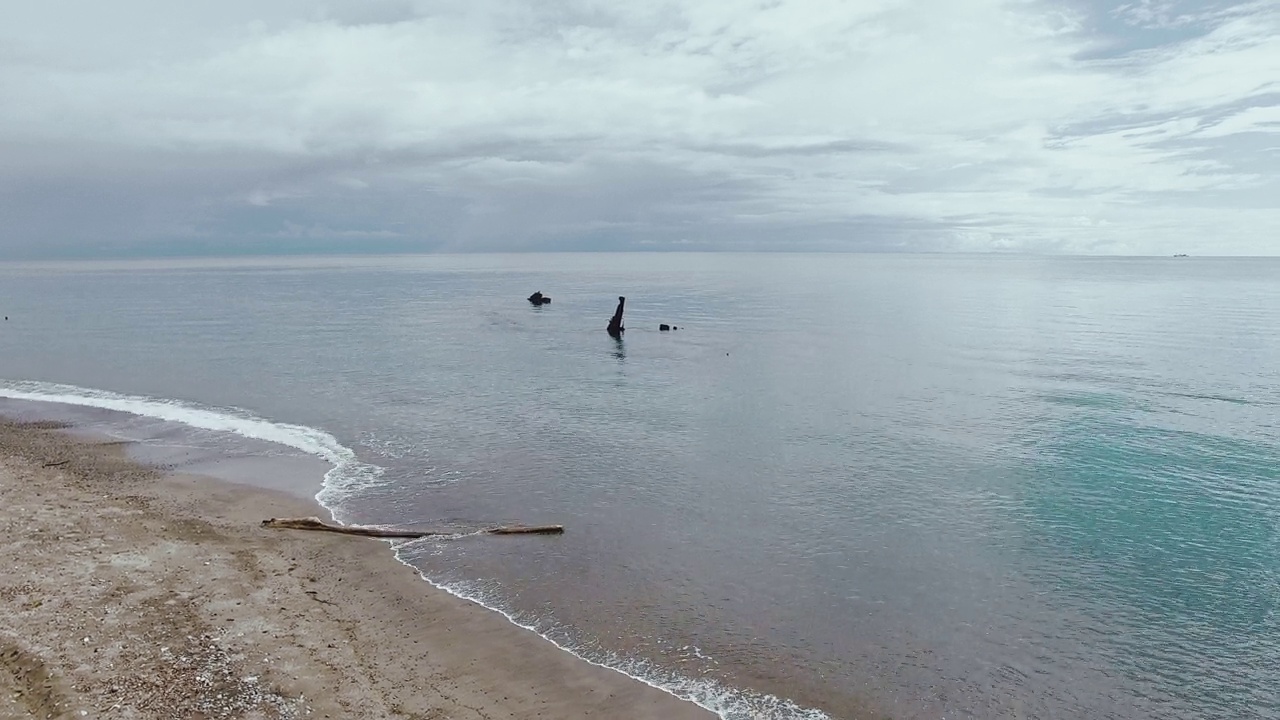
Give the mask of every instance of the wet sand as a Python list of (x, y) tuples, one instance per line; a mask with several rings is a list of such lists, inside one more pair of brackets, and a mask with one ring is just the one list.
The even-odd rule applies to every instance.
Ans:
[[(347, 536), (260, 528), (264, 517), (324, 515), (317, 504), (292, 496), (203, 477), (167, 475), (126, 459), (121, 445), (76, 439), (48, 424), (0, 424), (0, 630), (0, 717), (93, 718), (493, 718), (714, 718), (711, 713), (623, 675), (580, 661), (492, 612), (428, 586), (411, 569), (395, 561), (382, 541)], [(492, 542), (548, 540), (493, 537)]]

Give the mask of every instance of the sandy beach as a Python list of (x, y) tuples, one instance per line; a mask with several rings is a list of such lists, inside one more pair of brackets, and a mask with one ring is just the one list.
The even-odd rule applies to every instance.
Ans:
[(323, 533), (263, 529), (264, 517), (324, 515), (318, 505), (294, 497), (202, 477), (173, 476), (128, 461), (120, 445), (74, 439), (52, 425), (0, 422), (0, 528), (6, 540), (0, 552), (0, 717), (7, 718), (562, 718), (713, 718), (711, 713), (618, 673), (585, 663), (487, 610), (428, 586), (413, 570), (396, 562), (382, 541)]

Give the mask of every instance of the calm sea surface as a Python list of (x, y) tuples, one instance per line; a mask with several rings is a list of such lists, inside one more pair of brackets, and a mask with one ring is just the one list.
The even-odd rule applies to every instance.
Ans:
[[(575, 651), (694, 695), (729, 717), (796, 717), (815, 707), (833, 717), (950, 718), (1280, 718), (1280, 261), (843, 255), (650, 255), (400, 256), (396, 257), (0, 266), (0, 396), (50, 398), (151, 416), (118, 422), (165, 422), (150, 438), (248, 455), (290, 454), (328, 460), (306, 482), (343, 521), (473, 527), (494, 522), (564, 523), (564, 537), (464, 538), (402, 545), (397, 552), (435, 581), (506, 612)], [(627, 296), (626, 339), (616, 343), (603, 330), (619, 294)], [(538, 289), (554, 299), (537, 309), (523, 299)]]

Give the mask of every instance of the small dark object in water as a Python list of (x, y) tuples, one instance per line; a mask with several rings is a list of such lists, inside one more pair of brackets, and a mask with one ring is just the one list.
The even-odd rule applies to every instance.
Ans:
[(671, 330), (672, 329), (674, 331), (680, 329), (676, 326), (672, 326)]
[(618, 339), (625, 330), (625, 328), (622, 323), (625, 301), (625, 297), (620, 296), (618, 304), (614, 314), (607, 328), (608, 335)]
[(661, 331), (670, 331), (671, 329), (670, 325), (664, 324), (660, 324), (659, 329)]
[(539, 291), (529, 296), (528, 300), (532, 305), (538, 306), (551, 303), (551, 298), (544, 295)]

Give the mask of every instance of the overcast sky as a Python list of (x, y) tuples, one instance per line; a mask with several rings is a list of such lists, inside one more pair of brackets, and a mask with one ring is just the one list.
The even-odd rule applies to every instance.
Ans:
[(0, 4), (0, 255), (252, 250), (753, 249), (1007, 251), (1149, 254), (1280, 254), (1280, 2), (991, 0), (613, 0), (386, 0), (177, 2), (173, 0), (16, 0)]

